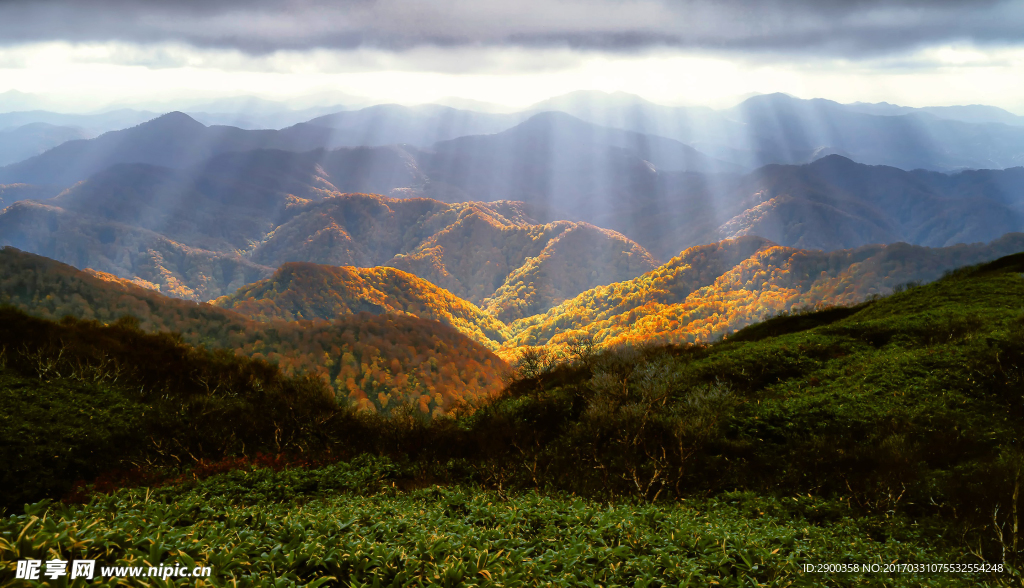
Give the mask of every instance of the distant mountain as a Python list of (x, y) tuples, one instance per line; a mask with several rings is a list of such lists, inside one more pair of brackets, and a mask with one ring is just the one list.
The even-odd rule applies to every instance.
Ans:
[(582, 220), (617, 230), (635, 239), (643, 233), (630, 230), (638, 211), (656, 208), (662, 201), (664, 179), (681, 170), (709, 172), (735, 171), (736, 167), (713, 159), (677, 141), (589, 124), (562, 113), (550, 112), (536, 115), (513, 128), (493, 135), (470, 136), (438, 143), (418, 156), (421, 168), (429, 179), (423, 195), (448, 201), (467, 200), (518, 200), (551, 210), (551, 218)]
[(844, 105), (850, 110), (886, 116), (892, 116), (910, 114), (917, 112), (930, 114), (942, 119), (981, 124), (990, 123), (998, 123), (1017, 126), (1024, 126), (1024, 117), (1016, 115), (998, 107), (982, 105), (947, 106), (935, 107), (922, 107), (918, 108), (894, 105), (885, 102), (877, 103), (868, 103), (856, 102)]
[(33, 123), (0, 131), (0, 166), (6, 165), (20, 161), (39, 154), (62, 143), (72, 140), (88, 138), (92, 136), (81, 128), (64, 126), (56, 126), (45, 123)]
[(209, 300), (232, 292), (243, 285), (270, 276), (274, 268), (257, 265), (233, 252), (217, 252), (187, 246), (152, 231), (27, 200), (18, 202), (0, 212), (0, 246), (12, 246), (70, 264), (82, 269), (89, 268), (109, 273), (171, 296), (195, 300)]
[(670, 163), (683, 161), (714, 168), (715, 162), (677, 142), (590, 125), (558, 113), (544, 113), (500, 134), (466, 137), (440, 143), (416, 156), (426, 181), (418, 193), (448, 201), (473, 200), (519, 200), (547, 210), (543, 219), (570, 218), (613, 229), (633, 238), (663, 260), (690, 246), (746, 234), (758, 234), (784, 245), (806, 248), (838, 249), (900, 241), (933, 246), (991, 240), (1006, 232), (1024, 230), (1020, 214), (1024, 196), (1024, 178), (1015, 170), (967, 172), (950, 176), (862, 165), (832, 154), (805, 166), (766, 166), (746, 175), (726, 174), (711, 175), (672, 171)]
[(1024, 165), (1024, 128), (999, 124), (975, 124), (939, 118), (926, 112), (916, 112), (899, 116), (880, 116), (859, 112), (844, 105), (825, 99), (802, 100), (783, 94), (755, 96), (722, 114), (751, 128), (749, 151), (773, 154), (776, 163), (801, 163), (811, 160), (819, 153), (842, 153), (861, 163), (893, 166), (908, 170), (920, 168), (941, 171), (984, 168), (999, 169)]
[(508, 114), (520, 111), (521, 109), (516, 108), (494, 103), (457, 97), (444, 97), (430, 102), (433, 104), (455, 108), (457, 109), (487, 113), (504, 113)]
[(313, 118), (339, 112), (346, 109), (343, 105), (322, 106), (299, 109), (292, 109), (281, 103), (256, 104), (228, 102), (216, 102), (186, 109), (186, 114), (207, 126), (220, 125), (252, 130), (265, 129), (281, 129), (303, 123)]
[[(433, 148), (439, 161), (431, 161), (430, 170), (435, 172), (432, 176), (444, 179), (446, 175), (459, 176), (457, 172), (441, 172), (445, 167), (457, 162), (462, 169), (472, 167), (476, 158), (492, 166), (497, 162), (503, 162), (513, 174), (519, 168), (529, 168), (545, 175), (542, 180), (550, 180), (566, 171), (596, 173), (596, 168), (607, 161), (620, 159), (626, 154), (648, 163), (656, 169), (670, 171), (695, 171), (716, 173), (740, 171), (739, 167), (715, 160), (681, 142), (663, 137), (592, 124), (561, 112), (543, 112), (535, 115), (514, 127), (500, 133), (484, 136), (469, 136), (438, 143)], [(546, 158), (551, 162), (545, 167), (542, 158)]]
[[(745, 235), (757, 235), (790, 247), (831, 250), (853, 248), (872, 243), (906, 242), (927, 247), (990, 241), (1005, 233), (1024, 230), (1024, 169), (984, 170), (947, 174), (863, 165), (833, 154), (806, 165), (770, 165), (745, 175), (664, 171), (638, 155), (657, 138), (588, 125), (565, 115), (546, 112), (505, 132), (442, 142), (430, 151), (398, 146), (296, 152), (260, 150), (220, 154), (183, 171), (137, 164), (113, 166), (46, 203), (75, 214), (74, 223), (116, 222), (115, 231), (144, 229), (184, 246), (219, 255), (245, 255), (259, 266), (272, 269), (288, 261), (364, 266), (391, 265), (425, 278), (484, 308), (493, 303), (503, 321), (518, 318), (517, 304), (527, 316), (553, 301), (576, 295), (558, 287), (534, 289), (538, 298), (517, 298), (503, 285), (506, 277), (540, 254), (546, 244), (501, 265), (485, 266), (486, 256), (474, 253), (479, 262), (451, 261), (453, 252), (479, 238), (502, 251), (506, 238), (525, 228), (496, 229), (507, 224), (541, 225), (566, 218), (613, 230), (644, 247), (652, 258), (666, 259), (689, 247)], [(427, 195), (462, 206), (386, 203), (371, 201), (395, 225), (367, 244), (356, 236), (376, 234), (351, 222), (379, 223), (343, 200), (320, 201), (347, 192), (379, 192), (406, 199)], [(442, 231), (456, 220), (457, 211), (480, 213), (458, 226), (480, 225), (484, 235), (446, 244)], [(50, 231), (19, 227), (19, 242), (0, 234), (5, 243), (38, 252), (53, 251), (54, 241), (37, 241)], [(446, 223), (405, 235), (417, 215), (393, 217), (397, 211), (445, 210)], [(601, 261), (592, 256), (583, 264), (599, 275), (598, 282), (570, 287), (570, 291), (624, 278), (625, 274), (605, 273), (614, 255)], [(173, 290), (222, 294), (234, 278), (215, 287), (188, 278)], [(486, 210), (466, 204), (475, 200), (523, 201), (524, 207)], [(120, 263), (98, 266), (118, 275), (152, 280), (157, 275), (130, 272)], [(24, 221), (46, 228), (50, 223), (27, 213), (27, 208), (18, 213)], [(600, 141), (635, 141), (634, 148), (610, 146)], [(507, 213), (530, 219), (494, 221)], [(625, 264), (635, 276), (650, 268)], [(686, 154), (685, 146), (669, 141), (665, 145)], [(441, 248), (426, 247), (436, 232)], [(82, 254), (60, 259), (79, 265)], [(123, 261), (138, 255), (138, 250), (119, 256)], [(82, 244), (83, 252), (96, 251), (95, 245)], [(497, 301), (511, 295), (515, 305)]]
[(983, 168), (998, 169), (1024, 165), (1024, 119), (999, 109), (978, 106), (911, 108), (888, 105), (843, 104), (823, 99), (804, 100), (783, 94), (755, 95), (732, 108), (718, 111), (700, 107), (665, 107), (624, 93), (578, 92), (533, 105), (532, 109), (551, 109), (565, 112), (592, 123), (666, 137), (681, 141), (714, 158), (752, 169), (768, 164), (803, 164), (828, 154), (841, 154), (862, 163), (895, 166), (908, 171), (919, 168), (940, 171)]
[[(596, 125), (670, 138), (695, 147), (697, 143), (724, 146), (731, 145), (738, 146), (749, 132), (742, 123), (731, 120), (709, 107), (675, 107), (656, 104), (635, 95), (622, 92), (609, 93), (597, 91), (577, 91), (551, 98), (530, 106), (528, 112), (560, 111)], [(757, 165), (750, 161), (743, 165)], [(742, 156), (749, 158), (749, 154)]]
[(1015, 232), (986, 245), (976, 244), (934, 249), (903, 244), (875, 245), (827, 253), (778, 246), (762, 238), (746, 237), (688, 249), (664, 265), (634, 279), (592, 289), (542, 314), (511, 323), (512, 336), (506, 347), (526, 345), (557, 345), (582, 334), (589, 336), (601, 347), (630, 343), (665, 343), (710, 342), (775, 314), (807, 307), (854, 304), (876, 294), (888, 294), (896, 287), (909, 282), (929, 282), (942, 276), (942, 272), (1024, 251), (1024, 234)]
[(444, 141), (467, 135), (491, 134), (503, 131), (517, 124), (526, 118), (526, 114), (507, 114), (462, 110), (441, 105), (429, 104), (408, 107), (394, 104), (386, 104), (364, 108), (360, 110), (334, 113), (309, 120), (308, 124), (334, 130), (331, 146), (374, 146), (400, 144), (407, 144), (422, 148), (428, 147), (439, 141)]
[(182, 170), (139, 164), (125, 164), (113, 166), (74, 186), (49, 203), (65, 209), (155, 231), (186, 245), (217, 251), (238, 252), (250, 251), (271, 232), (294, 215), (298, 205), (342, 192), (368, 190), (387, 192), (395, 188), (422, 182), (411, 157), (401, 149), (384, 147), (294, 153), (285, 151), (259, 150), (216, 156), (193, 168)]
[(266, 148), (275, 148), (290, 151), (307, 151), (322, 147), (329, 143), (331, 132), (323, 127), (308, 125), (299, 125), (282, 130), (244, 130), (232, 127), (207, 127), (182, 113), (176, 112), (167, 114), (132, 128), (106, 133), (94, 139), (67, 142), (38, 156), (0, 169), (0, 183), (25, 183), (71, 185), (118, 163), (143, 163), (175, 168), (184, 168), (200, 164), (219, 154)]
[(21, 92), (17, 90), (11, 89), (0, 94), (0, 112), (17, 111), (23, 111), (33, 109), (51, 108), (57, 106), (57, 103), (45, 95)]
[(469, 133), (494, 132), (513, 126), (522, 117), (469, 112), (438, 106), (403, 107), (395, 105), (387, 105), (350, 112), (343, 112), (317, 118), (279, 130), (248, 130), (227, 126), (206, 126), (184, 113), (174, 112), (160, 116), (131, 128), (110, 132), (89, 140), (70, 141), (35, 157), (0, 168), (0, 183), (22, 183), (72, 185), (117, 163), (143, 163), (174, 168), (185, 168), (199, 165), (217, 155), (263, 149), (303, 152), (323, 148), (391, 145), (401, 143), (429, 145), (441, 138), (450, 138)]
[(39, 110), (23, 110), (0, 113), (0, 130), (7, 130), (31, 124), (41, 123), (56, 126), (73, 127), (82, 129), (88, 137), (94, 137), (106, 132), (124, 129), (137, 125), (157, 117), (159, 113), (129, 109), (120, 109), (91, 114), (70, 114)]
[(208, 165), (184, 172), (139, 164), (115, 166), (45, 202), (20, 202), (0, 213), (0, 245), (10, 245), (83, 267), (108, 272), (180, 297), (206, 301), (230, 293), (242, 285), (271, 276), (273, 269), (291, 261), (366, 267), (389, 265), (416, 275), (478, 305), (490, 298), (504, 321), (530, 309), (543, 310), (592, 286), (635, 277), (657, 265), (649, 253), (622, 235), (584, 224), (564, 221), (543, 225), (535, 223), (521, 204), (444, 203), (426, 199), (397, 199), (359, 194), (342, 194), (339, 190), (359, 185), (361, 176), (374, 183), (400, 176), (400, 184), (410, 182), (408, 153), (394, 147), (295, 154), (261, 151), (219, 156)]
[(181, 333), (186, 342), (277, 363), (284, 374), (317, 374), (332, 386), (339, 400), (365, 410), (385, 412), (403, 403), (435, 416), (459, 404), (478, 404), (500, 391), (504, 362), (487, 349), (444, 324), (396, 314), (346, 316), (329, 321), (254, 321), (234, 312), (214, 306), (170, 298), (101, 272), (84, 272), (46, 258), (7, 248), (0, 248), (0, 304), (9, 304), (36, 316), (56, 320), (66, 315), (110, 323), (126, 314), (136, 317), (144, 330)]
[(350, 194), (303, 205), (292, 219), (283, 224), (252, 253), (251, 260), (273, 268), (289, 261), (304, 261), (322, 264), (368, 267), (386, 265), (414, 274), (462, 298), (491, 311), (502, 321), (545, 309), (588, 288), (638, 275), (657, 265), (646, 250), (620, 234), (581, 223), (563, 221), (536, 225), (520, 204), (503, 202), (446, 204), (428, 199), (390, 199), (377, 196)]
[(234, 293), (217, 299), (214, 304), (256, 320), (284, 319), (289, 320), (335, 319), (365, 312), (375, 315), (386, 314), (409, 315), (445, 324), (494, 351), (508, 337), (507, 326), (474, 305), (414, 275), (388, 267), (364, 268), (328, 266), (308, 263), (289, 262), (281, 266), (272, 277), (243, 287)]
[(891, 167), (862, 165), (839, 156), (830, 156), (805, 166), (767, 166), (747, 176), (732, 188), (734, 207), (744, 210), (718, 227), (720, 239), (754, 234), (791, 247), (829, 250), (850, 248), (873, 243), (907, 242), (912, 244), (939, 247), (957, 244), (990, 241), (1005, 233), (1024, 230), (1024, 168), (973, 171), (949, 175), (923, 171), (907, 172)]

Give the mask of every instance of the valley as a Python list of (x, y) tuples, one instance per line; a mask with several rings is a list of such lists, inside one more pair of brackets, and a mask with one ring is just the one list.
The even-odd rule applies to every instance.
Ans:
[[(548, 581), (657, 586), (699, 579), (701, 585), (803, 585), (805, 563), (856, 559), (973, 562), (1015, 570), (1022, 553), (1010, 537), (1020, 482), (1021, 282), (1024, 239), (1024, 122), (995, 107), (907, 107), (759, 94), (729, 108), (663, 106), (623, 93), (575, 92), (513, 112), (477, 111), (433, 104), (279, 110), (259, 102), (234, 114), (207, 108), (159, 114), (135, 110), (73, 116), (31, 111), (0, 114), (0, 166), (0, 385), (0, 511), (0, 537), (0, 584), (13, 560), (52, 548), (113, 561), (126, 560), (127, 547), (99, 552), (104, 537), (135, 541), (111, 507), (231, 547), (241, 581), (276, 574), (303, 586), (344, 578), (426, 585), (444, 576), (450, 585), (520, 585)], [(937, 584), (921, 573), (890, 585), (1006, 585), (988, 568)], [(291, 533), (268, 542), (214, 535), (229, 527)], [(185, 545), (173, 557), (209, 562), (221, 556)], [(863, 578), (833, 573), (829, 585), (862, 585)], [(25, 531), (39, 513), (50, 513), (46, 530)], [(350, 550), (325, 550), (310, 528)], [(431, 526), (452, 541), (441, 559)], [(401, 559), (379, 555), (401, 543)], [(64, 530), (82, 538), (68, 548)]]

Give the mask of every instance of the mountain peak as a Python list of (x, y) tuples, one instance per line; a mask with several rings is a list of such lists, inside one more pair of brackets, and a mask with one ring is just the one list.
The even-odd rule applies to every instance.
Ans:
[(745, 100), (740, 104), (751, 103), (763, 103), (767, 102), (774, 103), (786, 103), (798, 101), (802, 100), (787, 93), (779, 92), (774, 93), (764, 94), (753, 96)]
[(831, 154), (820, 158), (806, 165), (815, 166), (823, 166), (828, 165), (832, 166), (837, 165), (864, 165), (854, 161), (848, 157), (837, 154)]
[(198, 129), (201, 128), (207, 128), (203, 124), (197, 121), (187, 114), (179, 111), (172, 111), (139, 125), (139, 127), (156, 128), (174, 128), (189, 127)]

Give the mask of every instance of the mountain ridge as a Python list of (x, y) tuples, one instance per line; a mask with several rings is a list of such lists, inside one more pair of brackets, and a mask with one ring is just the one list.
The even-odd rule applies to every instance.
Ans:
[(389, 267), (360, 268), (327, 266), (303, 262), (289, 262), (280, 266), (270, 278), (241, 287), (235, 292), (212, 301), (213, 306), (228, 309), (255, 320), (283, 319), (288, 321), (322, 319), (327, 320), (367, 312), (374, 315), (387, 314), (410, 315), (448, 325), (494, 352), (509, 336), (506, 326), (474, 305), (414, 275)]
[(887, 293), (907, 282), (930, 282), (942, 276), (943, 272), (1024, 251), (1024, 233), (1012, 233), (987, 244), (961, 245), (944, 248), (929, 248), (900, 243), (829, 252), (785, 248), (760, 237), (742, 237), (689, 249), (660, 267), (634, 279), (591, 289), (543, 313), (515, 321), (509, 326), (512, 336), (505, 347), (561, 345), (575, 337), (586, 336), (602, 347), (643, 342), (657, 344), (710, 343), (738, 329), (780, 313), (809, 307), (854, 305), (876, 295)]
[(276, 363), (285, 376), (311, 374), (332, 386), (338, 401), (362, 410), (385, 413), (399, 405), (408, 405), (435, 417), (459, 406), (476, 406), (500, 391), (504, 362), (489, 350), (445, 324), (408, 315), (387, 314), (376, 316), (365, 314), (337, 317), (331, 320), (255, 321), (225, 308), (170, 297), (101, 271), (84, 272), (48, 258), (6, 247), (0, 248), (0, 302), (41, 318), (60, 320), (64, 315), (110, 324), (129, 314), (145, 332), (179, 332), (185, 342)]

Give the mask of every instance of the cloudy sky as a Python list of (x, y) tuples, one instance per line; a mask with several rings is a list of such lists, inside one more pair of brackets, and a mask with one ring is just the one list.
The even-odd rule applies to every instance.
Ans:
[(633, 92), (659, 103), (728, 106), (751, 94), (781, 91), (805, 98), (822, 97), (843, 101), (885, 101), (913, 106), (984, 103), (1024, 114), (1024, 2), (984, 0), (786, 0), (754, 2), (731, 0), (373, 0), (0, 0), (0, 89), (39, 94), (67, 109), (122, 103), (148, 104), (248, 94), (293, 101), (297, 104), (356, 101), (347, 95), (366, 96), (370, 101), (425, 102), (448, 96), (519, 106), (578, 89)]

